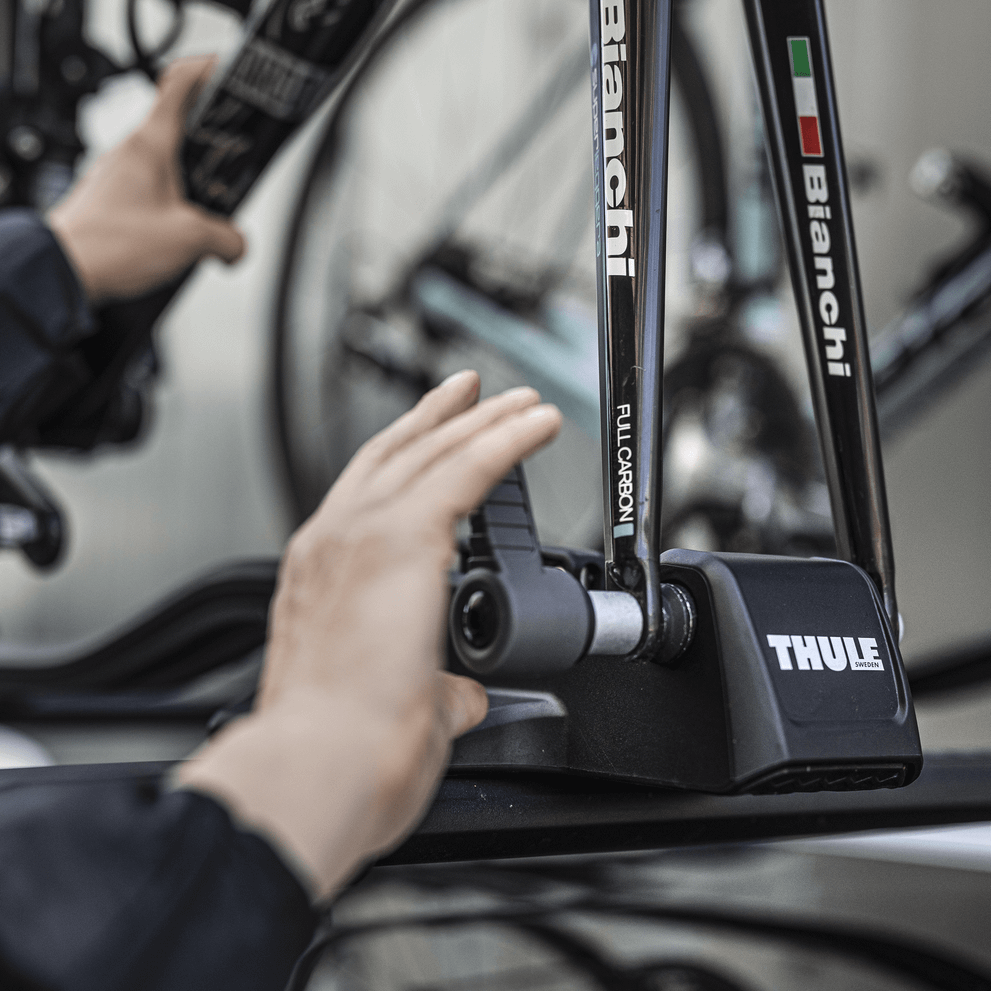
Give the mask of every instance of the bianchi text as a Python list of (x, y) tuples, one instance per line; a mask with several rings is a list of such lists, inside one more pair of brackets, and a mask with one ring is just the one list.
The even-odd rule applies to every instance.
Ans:
[(605, 168), (607, 275), (633, 277), (635, 273), (635, 261), (630, 255), (633, 221), (633, 210), (621, 208), (627, 191), (627, 160), (624, 132), (625, 112), (627, 103), (624, 99), (624, 64), (627, 60), (625, 12), (625, 0), (600, 0), (602, 68), (602, 113)]
[(825, 166), (805, 164), (803, 168), (804, 184), (809, 221), (809, 235), (812, 249), (818, 299), (818, 313), (822, 322), (821, 331), (823, 340), (827, 372), (830, 376), (851, 377), (851, 363), (844, 361), (847, 336), (845, 327), (836, 325), (840, 315), (839, 300), (834, 292), (835, 280), (830, 231), (831, 209), (828, 203), (829, 193), (826, 178)]

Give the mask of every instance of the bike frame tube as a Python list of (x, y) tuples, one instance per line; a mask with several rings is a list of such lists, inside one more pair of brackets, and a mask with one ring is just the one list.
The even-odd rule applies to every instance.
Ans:
[(607, 587), (633, 593), (644, 613), (644, 633), (631, 658), (657, 658), (663, 634), (659, 570), (661, 507), (661, 431), (668, 126), (672, 0), (590, 0), (594, 178), (600, 367), (600, 404), (604, 498), (604, 533)]
[(779, 210), (805, 348), (817, 426), (822, 449), (839, 554), (864, 569), (877, 585), (894, 631), (898, 630), (893, 558), (870, 357), (827, 34), (823, 0), (744, 0)]

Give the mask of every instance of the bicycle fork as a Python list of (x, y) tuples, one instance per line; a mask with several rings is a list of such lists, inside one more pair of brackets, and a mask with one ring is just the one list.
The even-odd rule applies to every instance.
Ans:
[(831, 500), (840, 561), (660, 550), (662, 385), (668, 121), (672, 0), (591, 0), (591, 58), (605, 554), (598, 573), (579, 552), (540, 551), (520, 468), (498, 488), (473, 519), (472, 549), (451, 605), (450, 636), (458, 662), (493, 684), (494, 716), (455, 749), (455, 764), (568, 770), (716, 791), (840, 790), (903, 786), (919, 775), (922, 759), (917, 727), (898, 647), (892, 552), (866, 332), (822, 0), (744, 0)]

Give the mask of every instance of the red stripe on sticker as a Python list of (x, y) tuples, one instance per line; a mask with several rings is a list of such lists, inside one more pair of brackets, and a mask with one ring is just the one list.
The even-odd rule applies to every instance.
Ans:
[(823, 157), (819, 126), (819, 121), (817, 117), (801, 116), (799, 120), (802, 150), (803, 156)]

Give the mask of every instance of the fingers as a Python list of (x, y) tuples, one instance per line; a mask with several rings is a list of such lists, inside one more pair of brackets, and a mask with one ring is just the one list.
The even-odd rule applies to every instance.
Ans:
[(416, 438), (395, 454), (383, 467), (375, 481), (376, 495), (387, 496), (407, 486), (413, 479), (437, 460), (505, 417), (538, 405), (540, 397), (535, 389), (523, 387), (489, 398)]
[(146, 130), (151, 132), (160, 140), (173, 148), (177, 147), (184, 131), (186, 117), (202, 87), (210, 77), (218, 61), (215, 56), (201, 56), (177, 60), (169, 65), (159, 80), (157, 100), (144, 126)]
[(445, 524), (469, 513), (479, 505), (488, 493), (506, 474), (513, 465), (534, 453), (554, 438), (560, 429), (563, 418), (555, 406), (542, 405), (511, 414), (475, 434), (461, 446), (453, 449), (426, 471), (414, 485), (417, 495), (432, 513), (440, 513)]
[(472, 679), (442, 671), (438, 673), (439, 682), (438, 689), (440, 717), (451, 741), (482, 722), (488, 712), (488, 696), (483, 686)]
[(470, 408), (477, 400), (480, 384), (477, 373), (470, 370), (462, 370), (449, 377), (421, 398), (414, 408), (403, 415), (368, 441), (355, 457), (354, 461), (365, 472), (379, 465), (411, 441)]
[(245, 252), (246, 243), (243, 235), (233, 223), (212, 215), (198, 208), (191, 208), (196, 215), (196, 224), (199, 230), (200, 256), (210, 255), (218, 258), (227, 264), (231, 264), (239, 260)]

